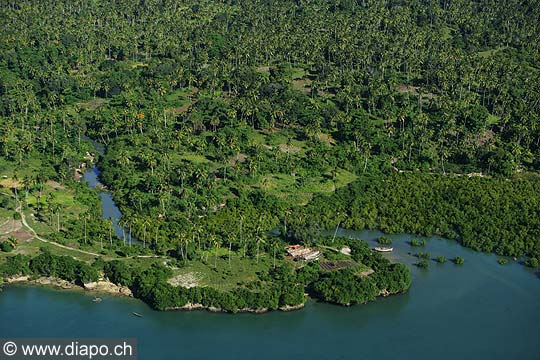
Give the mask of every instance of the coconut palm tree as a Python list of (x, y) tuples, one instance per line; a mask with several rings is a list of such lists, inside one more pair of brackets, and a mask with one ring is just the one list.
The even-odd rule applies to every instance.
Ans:
[(260, 245), (261, 243), (265, 244), (266, 243), (261, 237), (257, 235), (257, 245), (256, 256), (256, 260), (257, 264), (259, 263)]
[(279, 246), (279, 243), (275, 238), (272, 242), (273, 256), (273, 267), (275, 270), (276, 266), (276, 250), (277, 250)]
[(215, 255), (215, 259), (214, 268), (218, 269), (217, 268), (217, 260), (220, 243), (214, 234), (210, 235), (211, 242), (214, 247)]

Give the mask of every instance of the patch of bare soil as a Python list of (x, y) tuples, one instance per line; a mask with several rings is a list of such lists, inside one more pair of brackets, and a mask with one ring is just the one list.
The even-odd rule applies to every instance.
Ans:
[(416, 86), (402, 84), (398, 86), (397, 86), (396, 90), (400, 93), (408, 93), (416, 95), (420, 92), (418, 91), (421, 88), (417, 86)]
[(21, 186), (21, 181), (18, 181), (11, 178), (4, 178), (0, 180), (0, 187), (9, 188), (20, 188)]
[(421, 87), (417, 86), (401, 84), (401, 85), (397, 86), (396, 89), (399, 93), (408, 93), (412, 95), (417, 95), (421, 94), (421, 101), (424, 103), (428, 102), (433, 99), (437, 97), (437, 95), (431, 92), (422, 92), (422, 91)]
[(46, 183), (46, 185), (50, 186), (54, 189), (59, 190), (64, 190), (65, 188), (64, 186), (57, 182), (52, 180), (48, 180)]
[(297, 146), (284, 144), (280, 144), (279, 147), (282, 152), (287, 153), (295, 153), (300, 151), (302, 149), (298, 147)]
[(292, 82), (293, 84), (293, 88), (294, 88), (305, 93), (306, 94), (310, 94), (311, 92), (311, 85), (312, 81), (309, 79), (302, 78), (302, 79), (293, 80)]
[(330, 145), (334, 145), (336, 142), (334, 138), (331, 135), (323, 133), (319, 133), (318, 135), (318, 139)]
[(201, 273), (195, 272), (191, 272), (184, 274), (180, 274), (168, 280), (169, 281), (167, 282), (173, 286), (179, 286), (187, 288), (190, 288), (198, 286), (200, 281), (203, 277)]
[(107, 102), (107, 100), (103, 99), (95, 99), (90, 101), (82, 103), (78, 103), (77, 105), (90, 110), (93, 110), (97, 108)]
[(188, 111), (192, 104), (193, 103), (187, 103), (179, 107), (176, 107), (168, 109), (167, 111), (172, 113), (177, 114), (184, 113)]
[(256, 68), (257, 72), (264, 73), (269, 73), (270, 71), (270, 67), (268, 66), (261, 66)]
[(244, 154), (237, 154), (230, 159), (229, 163), (232, 165), (234, 165), (238, 163), (244, 163), (246, 160), (247, 156)]
[(7, 235), (11, 235), (15, 232), (19, 231), (22, 227), (22, 223), (21, 220), (8, 219), (7, 221), (3, 222), (0, 226), (0, 234)]
[(25, 230), (21, 229), (20, 229), (11, 233), (10, 236), (12, 236), (16, 238), (20, 242), (26, 242), (32, 239), (33, 237), (33, 235), (29, 232)]

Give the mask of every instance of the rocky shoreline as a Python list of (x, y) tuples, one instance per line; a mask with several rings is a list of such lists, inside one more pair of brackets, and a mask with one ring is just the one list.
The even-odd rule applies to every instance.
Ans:
[[(29, 276), (16, 276), (14, 277), (0, 278), (0, 285), (21, 284), (44, 286), (65, 290), (80, 290), (100, 294), (129, 297), (134, 298), (132, 291), (127, 287), (117, 285), (105, 279), (101, 279), (96, 282), (87, 283), (82, 286), (59, 278), (49, 277), (32, 278)], [(204, 310), (216, 313), (233, 313), (233, 312), (212, 306), (208, 306), (198, 303), (188, 303), (184, 305), (176, 307), (168, 307), (163, 311), (199, 311)], [(238, 310), (234, 313), (243, 313), (262, 314), (273, 310), (269, 308), (243, 308)], [(301, 303), (296, 305), (287, 305), (279, 307), (278, 310), (285, 312), (300, 310), (305, 307), (305, 303)], [(379, 292), (379, 296), (384, 297), (392, 295), (386, 288)], [(347, 304), (344, 306), (349, 306), (352, 304)]]
[[(65, 280), (53, 277), (42, 277), (34, 279), (28, 276), (5, 277), (3, 280), (5, 285), (14, 284), (23, 284), (45, 286), (63, 290), (81, 290), (99, 294), (103, 294), (130, 297), (134, 298), (132, 291), (128, 288), (123, 286), (119, 286), (107, 280), (98, 280), (97, 282), (87, 283), (82, 286), (76, 284)], [(208, 306), (198, 303), (188, 303), (183, 306), (166, 308), (165, 311), (197, 311), (204, 310), (216, 313), (230, 313), (232, 312), (213, 306)], [(268, 308), (245, 308), (237, 310), (237, 313), (244, 313), (263, 314), (272, 310)], [(298, 310), (304, 308), (305, 304), (280, 306), (278, 310), (286, 312)]]
[(42, 277), (33, 279), (29, 276), (18, 276), (14, 277), (10, 277), (4, 278), (4, 284), (25, 284), (45, 286), (54, 287), (52, 288), (67, 290), (81, 290), (103, 294), (115, 295), (119, 296), (134, 297), (131, 291), (128, 287), (119, 286), (109, 281), (105, 280), (84, 284), (80, 286), (74, 283), (61, 279), (53, 277)]
[(122, 286), (117, 285), (109, 281), (104, 280), (100, 280), (96, 282), (88, 283), (84, 284), (84, 289), (88, 291), (92, 291), (101, 293), (105, 293), (115, 295), (119, 295), (124, 296), (133, 297), (132, 291), (128, 287)]
[[(206, 306), (202, 304), (198, 303), (192, 304), (193, 303), (188, 303), (184, 305), (177, 307), (171, 307), (164, 309), (167, 311), (187, 311), (206, 310), (210, 312), (214, 312), (231, 313), (230, 311), (223, 310), (223, 309), (211, 306)], [(272, 310), (268, 308), (259, 308), (255, 309), (251, 308), (238, 309), (237, 313), (250, 313), (259, 314), (266, 313)], [(279, 310), (284, 312), (297, 310), (301, 309), (306, 305), (303, 303), (295, 305), (290, 306), (290, 305), (280, 307)]]

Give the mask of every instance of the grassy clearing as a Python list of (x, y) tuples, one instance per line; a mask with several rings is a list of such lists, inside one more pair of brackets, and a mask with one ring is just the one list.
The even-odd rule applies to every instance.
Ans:
[[(68, 207), (69, 206), (74, 206), (81, 207), (81, 205), (76, 202), (72, 191), (54, 189), (49, 186), (44, 186), (44, 189), (41, 195), (41, 198), (38, 198), (39, 194), (35, 192), (31, 194), (25, 199), (25, 203), (29, 206), (35, 206), (39, 203), (40, 205), (45, 206), (49, 203), (56, 204)], [(23, 197), (23, 195), (20, 196)]]
[(191, 98), (197, 95), (198, 89), (191, 87), (193, 88), (186, 88), (178, 90), (166, 95), (164, 99), (166, 103), (166, 111), (178, 114), (181, 113), (186, 112), (195, 101)]
[(134, 69), (140, 67), (148, 67), (148, 63), (138, 62), (127, 61), (126, 63), (130, 66), (131, 69)]
[(336, 144), (336, 140), (329, 134), (321, 133), (320, 132), (317, 136), (319, 140), (326, 143), (331, 146), (332, 146)]
[[(222, 249), (226, 254), (218, 255), (217, 262), (217, 267), (214, 269), (214, 260), (213, 251), (210, 252), (206, 263), (197, 261), (188, 262), (186, 266), (173, 271), (173, 277), (184, 276), (191, 276), (197, 279), (197, 286), (207, 286), (222, 290), (229, 290), (239, 286), (239, 284), (251, 282), (258, 278), (257, 273), (266, 271), (273, 266), (273, 258), (266, 254), (260, 254), (258, 264), (256, 259), (248, 258), (243, 258), (240, 253), (232, 252), (230, 266), (229, 263), (226, 249)], [(276, 260), (276, 265), (279, 265), (284, 260)]]
[(338, 169), (335, 176), (333, 180), (335, 184), (336, 188), (338, 188), (343, 187), (357, 180), (358, 176), (346, 170), (342, 169)]
[(154, 264), (166, 265), (167, 261), (165, 259), (161, 258), (115, 258), (117, 257), (110, 258), (106, 258), (104, 257), (105, 260), (117, 260), (122, 261), (128, 264), (132, 265), (136, 268), (142, 270), (144, 270), (150, 267)]
[(255, 186), (267, 191), (277, 190), (280, 191), (290, 191), (294, 188), (296, 183), (296, 179), (292, 175), (286, 174), (271, 174), (263, 177), (262, 178), (259, 184)]
[(253, 144), (264, 145), (268, 145), (268, 139), (269, 135), (267, 133), (259, 131), (253, 131), (249, 133), (249, 139)]
[(252, 143), (269, 148), (280, 148), (284, 153), (288, 148), (291, 153), (304, 154), (306, 147), (307, 149), (306, 141), (297, 139), (298, 135), (297, 133), (291, 130), (277, 131), (271, 131), (268, 130), (264, 131), (254, 131), (250, 133), (249, 138)]
[(313, 197), (313, 193), (284, 193), (276, 192), (274, 195), (283, 200), (292, 204), (300, 206), (304, 206), (308, 204), (312, 199)]
[[(59, 207), (61, 224), (68, 221), (79, 218), (80, 214), (86, 211), (87, 207), (76, 201), (73, 190), (61, 189), (56, 189), (49, 185), (44, 185), (40, 196), (37, 190), (32, 193), (26, 194), (24, 190), (19, 190), (19, 198), (23, 205), (23, 212), (28, 223), (38, 234), (43, 235), (49, 234), (57, 229), (58, 216), (50, 214), (49, 208)], [(13, 218), (15, 205), (14, 200), (9, 209), (5, 208), (0, 209), (0, 218)], [(38, 212), (37, 207), (40, 207), (42, 216), (47, 217), (46, 221), (39, 221), (36, 217)], [(5, 189), (5, 193), (10, 193), (10, 190)], [(52, 216), (52, 226), (50, 222)], [(8, 178), (6, 181), (13, 180)]]
[(308, 73), (304, 68), (298, 67), (292, 67), (291, 70), (291, 77), (293, 80), (298, 79), (300, 79), (307, 75)]
[(80, 251), (67, 249), (54, 245), (55, 244), (46, 243), (36, 239), (30, 241), (19, 244), (10, 254), (19, 254), (30, 255), (34, 256), (39, 254), (41, 248), (48, 249), (53, 253), (57, 255), (61, 255), (68, 256), (75, 258), (82, 261), (91, 262), (95, 259), (95, 256), (79, 252)]
[[(29, 226), (33, 228), (39, 235), (43, 235), (45, 237), (49, 234), (56, 231), (56, 229), (54, 226), (55, 222), (52, 226), (48, 223), (42, 221), (38, 221), (32, 214), (34, 214), (35, 213), (31, 210), (25, 210), (24, 212), (26, 220)], [(52, 220), (56, 221), (56, 219)]]
[(496, 124), (500, 121), (500, 117), (498, 116), (493, 115), (489, 114), (487, 118), (487, 126)]
[(504, 46), (502, 46), (494, 49), (490, 49), (483, 51), (477, 53), (477, 55), (483, 58), (486, 58), (491, 56), (497, 52), (498, 52), (507, 48)]
[(175, 154), (173, 160), (174, 161), (175, 160), (179, 162), (180, 160), (184, 160), (189, 161), (195, 164), (201, 164), (208, 163), (212, 162), (209, 159), (202, 155), (190, 152), (186, 152), (186, 153), (179, 154)]
[(24, 167), (17, 167), (13, 162), (9, 162), (4, 159), (0, 157), (0, 185), (7, 187), (11, 187), (15, 182), (13, 178), (16, 174), (19, 184), (26, 177), (36, 174), (37, 172), (50, 171), (55, 169), (48, 169), (43, 167), (41, 162), (38, 158), (32, 157), (24, 161)]
[(309, 79), (296, 79), (298, 80), (293, 80), (293, 88), (306, 94), (310, 94), (311, 90), (311, 85), (312, 81)]
[[(52, 233), (50, 232), (56, 231), (58, 218), (57, 216), (53, 216), (51, 226), (50, 219), (51, 214), (46, 209), (57, 206), (60, 207), (60, 220), (61, 224), (79, 218), (81, 214), (87, 210), (86, 206), (76, 201), (75, 196), (72, 190), (55, 189), (47, 185), (45, 185), (40, 197), (37, 191), (25, 197), (21, 194), (21, 198), (25, 200), (27, 207), (24, 211), (28, 224), (35, 229), (38, 234), (45, 235)], [(49, 216), (48, 221), (38, 221), (34, 216), (37, 212), (38, 204), (41, 209), (42, 216)]]
[(165, 96), (164, 98), (168, 106), (180, 106), (184, 105), (189, 102), (189, 97), (193, 95), (195, 93), (193, 89), (189, 88), (185, 88), (183, 89), (177, 90)]
[(107, 103), (109, 101), (101, 98), (97, 98), (86, 102), (77, 103), (78, 106), (83, 109), (91, 111), (96, 109), (102, 105)]
[(347, 185), (357, 179), (356, 175), (343, 169), (338, 169), (334, 174), (329, 171), (323, 176), (304, 178), (281, 173), (277, 174), (270, 174), (260, 177), (260, 179), (253, 187), (269, 192), (283, 199), (299, 205), (306, 205), (315, 193), (332, 192), (339, 188)]
[(6, 221), (7, 219), (12, 218), (15, 213), (15, 211), (13, 210), (2, 208), (0, 208), (0, 223), (2, 223)]

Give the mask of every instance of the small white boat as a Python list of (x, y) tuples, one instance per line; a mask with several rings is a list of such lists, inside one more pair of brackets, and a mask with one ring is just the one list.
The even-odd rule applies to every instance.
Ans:
[(380, 252), (392, 252), (393, 250), (393, 248), (391, 247), (375, 247), (374, 250)]
[(96, 297), (91, 301), (96, 302), (101, 302), (102, 300), (102, 298), (98, 297)]

